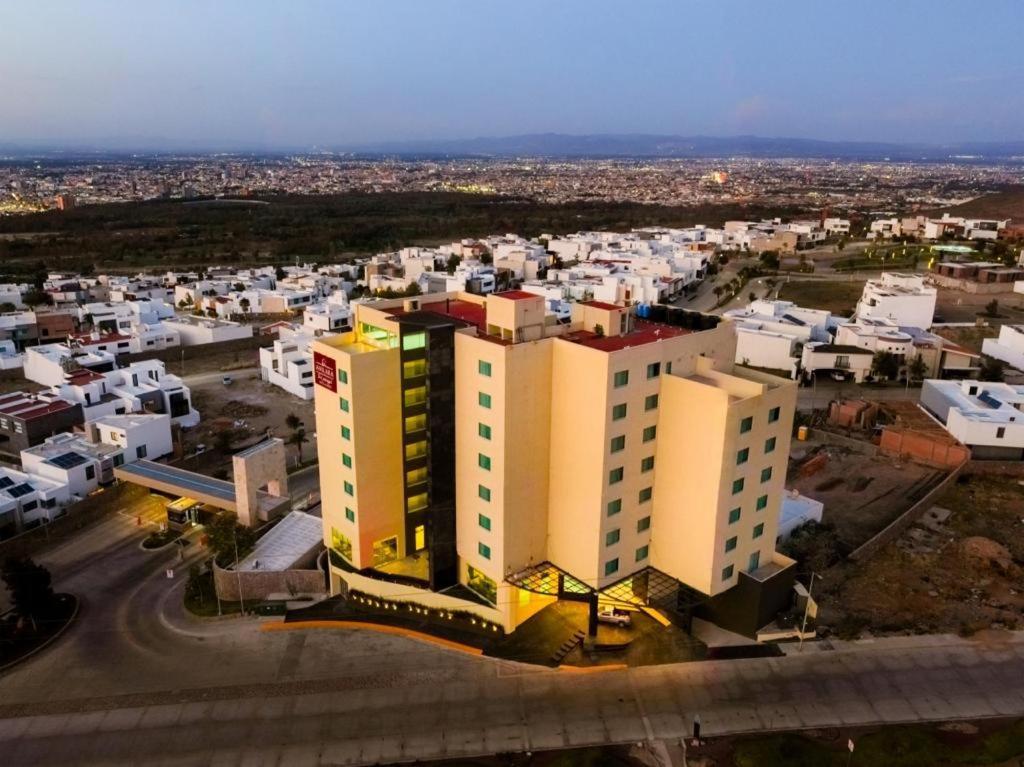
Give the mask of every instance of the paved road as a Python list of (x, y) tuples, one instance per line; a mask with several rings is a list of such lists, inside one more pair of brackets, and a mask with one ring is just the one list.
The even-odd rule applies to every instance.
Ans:
[[(187, 374), (182, 377), (183, 382), (189, 386), (216, 382), (220, 382), (225, 374), (234, 378), (239, 378), (259, 372), (259, 367), (254, 366), (236, 369), (193, 374)], [(169, 372), (180, 372), (180, 367), (178, 371), (172, 370)]]
[(920, 388), (900, 386), (870, 387), (848, 383), (844, 384), (828, 381), (821, 381), (812, 386), (798, 389), (797, 410), (825, 409), (832, 400), (843, 398), (863, 398), (875, 401), (904, 401), (917, 402), (920, 398)]

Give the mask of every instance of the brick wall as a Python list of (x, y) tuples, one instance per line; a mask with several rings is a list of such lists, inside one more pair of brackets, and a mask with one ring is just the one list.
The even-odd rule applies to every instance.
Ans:
[(970, 459), (970, 451), (966, 446), (951, 440), (944, 434), (886, 427), (882, 432), (879, 449), (882, 454), (914, 461), (939, 468), (951, 469), (959, 466)]
[(220, 599), (227, 601), (239, 601), (241, 596), (246, 601), (265, 600), (270, 594), (322, 594), (327, 592), (326, 576), (321, 570), (250, 571), (237, 572), (223, 569), (214, 564), (214, 582), (216, 591)]

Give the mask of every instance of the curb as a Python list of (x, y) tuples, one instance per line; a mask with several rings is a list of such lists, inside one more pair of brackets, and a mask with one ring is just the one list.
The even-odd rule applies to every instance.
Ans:
[(24, 662), (32, 658), (46, 649), (60, 638), (76, 621), (82, 604), (81, 600), (71, 594), (65, 594), (75, 600), (73, 612), (61, 628), (44, 642), (18, 658), (4, 665), (0, 666), (0, 675)]
[(444, 639), (420, 632), (387, 625), (356, 621), (300, 621), (286, 623), (282, 621), (265, 623), (260, 627), (261, 631), (285, 631), (299, 629), (363, 629), (426, 642), (479, 657), (483, 655), (483, 650), (453, 641)]

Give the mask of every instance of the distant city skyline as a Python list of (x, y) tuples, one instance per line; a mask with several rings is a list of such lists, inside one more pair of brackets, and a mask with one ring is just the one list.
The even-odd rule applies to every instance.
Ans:
[(1017, 35), (1024, 12), (1015, 0), (995, 0), (980, 7), (950, 1), (874, 3), (845, 12), (807, 0), (777, 6), (756, 2), (687, 3), (654, 1), (626, 6), (600, 0), (479, 5), (455, 0), (334, 3), (318, 0), (288, 5), (230, 0), (211, 5), (192, 0), (138, 4), (108, 0), (79, 3), (47, 1), (4, 8), (5, 46), (0, 49), (0, 145), (120, 149), (259, 149), (340, 148), (394, 142), (439, 141), (541, 133), (756, 136), (906, 143), (1003, 142), (1024, 140), (1024, 72)]

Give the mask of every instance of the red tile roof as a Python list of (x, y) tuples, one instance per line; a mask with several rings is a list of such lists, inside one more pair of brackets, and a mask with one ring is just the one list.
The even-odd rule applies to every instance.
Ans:
[(620, 306), (606, 302), (592, 300), (590, 301), (580, 302), (585, 306), (591, 307), (604, 310), (619, 310), (625, 308)]
[(599, 350), (607, 352), (612, 352), (635, 346), (639, 346), (660, 340), (689, 334), (693, 331), (683, 328), (640, 320), (636, 320), (634, 329), (625, 335), (613, 336), (598, 335), (589, 331), (576, 331), (560, 337), (565, 340)]
[(522, 300), (542, 298), (543, 297), (529, 292), (518, 290), (511, 290), (493, 294), (494, 297), (518, 301), (518, 300)]

